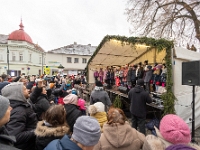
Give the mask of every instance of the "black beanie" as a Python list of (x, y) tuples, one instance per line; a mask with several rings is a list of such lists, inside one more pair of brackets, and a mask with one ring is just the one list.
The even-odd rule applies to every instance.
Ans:
[(95, 85), (99, 87), (103, 87), (103, 85), (100, 81), (96, 81)]
[(144, 80), (142, 79), (138, 79), (137, 81), (137, 85), (142, 86), (144, 86)]

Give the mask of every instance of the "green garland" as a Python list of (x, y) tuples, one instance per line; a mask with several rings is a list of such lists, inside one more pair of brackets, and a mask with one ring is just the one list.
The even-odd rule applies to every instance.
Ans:
[(116, 108), (122, 108), (122, 102), (119, 95), (118, 94), (115, 98), (114, 103), (113, 101), (113, 106)]
[(174, 105), (175, 97), (172, 91), (173, 84), (172, 77), (172, 58), (171, 53), (172, 55), (172, 51), (173, 45), (174, 47), (173, 41), (169, 41), (165, 39), (157, 39), (145, 37), (130, 37), (111, 35), (112, 36), (108, 35), (107, 36), (106, 35), (98, 46), (96, 50), (89, 60), (87, 66), (86, 65), (87, 78), (88, 76), (88, 66), (92, 60), (102, 47), (107, 41), (112, 40), (116, 40), (121, 41), (121, 43), (123, 46), (125, 41), (126, 42), (134, 45), (138, 43), (142, 44), (146, 44), (147, 45), (152, 47), (150, 48), (154, 48), (159, 52), (160, 52), (164, 50), (166, 51), (165, 61), (167, 69), (167, 75), (166, 88), (167, 92), (161, 96), (164, 102), (164, 110), (163, 115), (170, 114), (174, 114), (175, 112)]

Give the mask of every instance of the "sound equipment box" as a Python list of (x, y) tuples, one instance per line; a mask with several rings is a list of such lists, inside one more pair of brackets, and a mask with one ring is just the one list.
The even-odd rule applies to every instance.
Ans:
[(182, 85), (200, 85), (200, 61), (191, 61), (189, 62), (182, 62)]
[(127, 94), (128, 93), (127, 88), (128, 87), (119, 86), (118, 89), (121, 93)]
[(112, 89), (112, 86), (106, 83), (104, 83), (103, 86), (105, 89)]

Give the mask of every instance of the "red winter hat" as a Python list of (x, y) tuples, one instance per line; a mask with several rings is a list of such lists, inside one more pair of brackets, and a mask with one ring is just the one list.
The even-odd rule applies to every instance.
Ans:
[(183, 119), (176, 115), (172, 114), (168, 114), (163, 117), (160, 123), (160, 132), (164, 139), (171, 143), (176, 144), (186, 144), (190, 142), (191, 141), (191, 137), (190, 130), (188, 126)]

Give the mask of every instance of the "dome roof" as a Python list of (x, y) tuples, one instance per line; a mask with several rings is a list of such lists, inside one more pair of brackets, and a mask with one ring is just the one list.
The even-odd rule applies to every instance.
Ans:
[(24, 31), (24, 27), (22, 23), (22, 19), (21, 22), (19, 26), (20, 26), (20, 29), (18, 30), (13, 31), (9, 36), (8, 40), (24, 41), (31, 43), (33, 43), (31, 37)]

